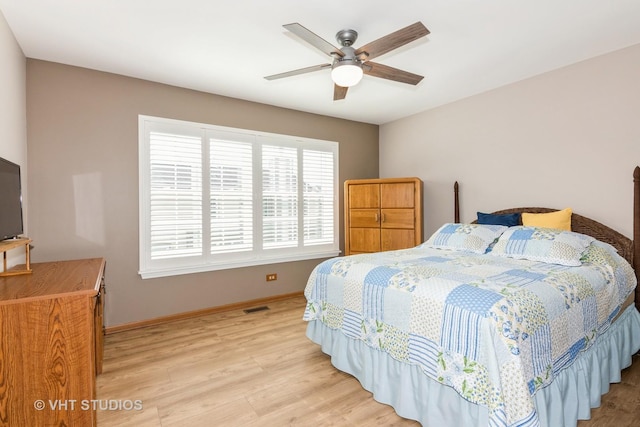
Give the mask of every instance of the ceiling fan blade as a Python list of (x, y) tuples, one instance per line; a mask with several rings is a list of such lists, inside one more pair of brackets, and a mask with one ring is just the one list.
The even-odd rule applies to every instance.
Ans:
[(368, 60), (382, 55), (388, 52), (429, 34), (431, 32), (420, 22), (415, 23), (367, 44), (357, 49), (355, 53), (357, 57), (364, 54), (363, 60)]
[(424, 77), (416, 74), (378, 63), (370, 62), (366, 62), (363, 66), (363, 72), (368, 75), (413, 85), (417, 85)]
[(273, 80), (292, 76), (321, 70), (326, 68), (330, 68), (332, 64), (324, 64), (313, 66), (307, 67), (286, 72), (263, 77), (268, 80)]
[(335, 101), (337, 100), (341, 100), (345, 98), (348, 90), (348, 87), (344, 87), (340, 86), (334, 84), (334, 96), (333, 100)]
[(343, 58), (344, 54), (341, 50), (317, 35), (298, 23), (287, 24), (282, 26), (300, 38), (326, 54), (333, 57), (338, 56)]

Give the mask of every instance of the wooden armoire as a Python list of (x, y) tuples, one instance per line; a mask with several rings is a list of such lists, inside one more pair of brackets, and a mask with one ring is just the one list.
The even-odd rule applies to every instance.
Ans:
[(422, 181), (418, 178), (387, 178), (385, 179), (368, 179), (348, 180), (344, 182), (345, 216), (345, 255), (393, 250), (413, 247), (421, 243), (423, 238), (422, 187)]

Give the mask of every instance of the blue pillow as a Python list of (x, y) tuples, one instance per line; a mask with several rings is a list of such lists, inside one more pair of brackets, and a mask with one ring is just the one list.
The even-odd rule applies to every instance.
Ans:
[(501, 214), (490, 214), (479, 212), (477, 212), (477, 218), (478, 216), (477, 224), (499, 225), (508, 226), (506, 227), (516, 226), (520, 225), (521, 213)]

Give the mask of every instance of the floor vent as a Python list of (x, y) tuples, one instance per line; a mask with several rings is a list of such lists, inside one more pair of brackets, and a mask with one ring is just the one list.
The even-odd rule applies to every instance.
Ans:
[(261, 311), (269, 310), (269, 307), (267, 306), (259, 306), (261, 307), (257, 307), (243, 310), (244, 312), (244, 313), (248, 314)]

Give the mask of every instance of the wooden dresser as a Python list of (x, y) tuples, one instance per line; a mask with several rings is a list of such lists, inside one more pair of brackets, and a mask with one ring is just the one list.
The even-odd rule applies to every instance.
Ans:
[(0, 426), (96, 426), (96, 413), (91, 402), (96, 399), (96, 376), (102, 370), (104, 290), (104, 277), (105, 261), (101, 258), (31, 264), (32, 274), (0, 277)]
[(347, 180), (344, 185), (345, 209), (345, 255), (409, 248), (422, 243), (423, 216), (422, 211), (422, 181), (418, 178), (389, 178), (387, 179), (371, 179)]

